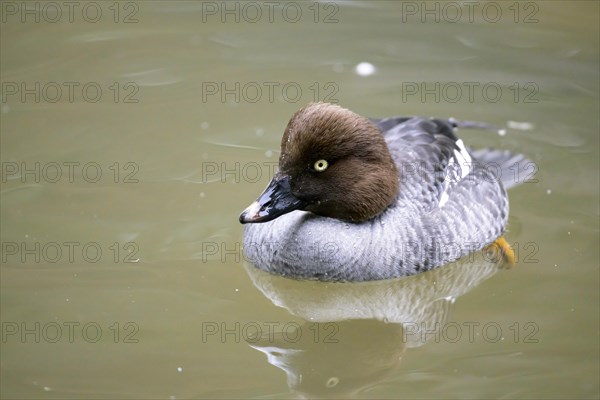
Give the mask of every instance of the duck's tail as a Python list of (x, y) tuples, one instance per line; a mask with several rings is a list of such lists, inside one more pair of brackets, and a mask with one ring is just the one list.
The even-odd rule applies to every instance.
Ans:
[[(484, 148), (486, 149), (470, 150), (471, 155), (478, 161), (482, 163), (498, 177), (506, 189), (511, 188), (525, 182), (537, 182), (536, 174), (538, 169), (536, 164), (531, 161), (521, 154), (515, 154), (508, 151), (497, 150), (490, 148)], [(465, 129), (476, 129), (494, 131), (502, 135), (506, 132), (505, 128), (501, 128), (497, 126), (483, 122), (475, 121), (466, 121), (450, 118), (448, 120), (454, 128)]]
[(497, 177), (499, 178), (505, 188), (508, 189), (525, 182), (537, 182), (537, 165), (521, 154), (515, 154), (505, 150), (497, 150), (489, 148), (472, 150), (471, 154), (477, 161), (481, 163)]

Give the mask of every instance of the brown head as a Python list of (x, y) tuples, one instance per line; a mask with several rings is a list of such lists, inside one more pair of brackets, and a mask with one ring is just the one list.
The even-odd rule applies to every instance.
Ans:
[(289, 122), (282, 138), (278, 172), (260, 198), (244, 211), (240, 217), (242, 223), (268, 221), (295, 209), (310, 211), (318, 215), (354, 222), (366, 221), (384, 211), (395, 199), (398, 189), (398, 172), (381, 132), (371, 121), (337, 105), (322, 103), (311, 103), (295, 113)]

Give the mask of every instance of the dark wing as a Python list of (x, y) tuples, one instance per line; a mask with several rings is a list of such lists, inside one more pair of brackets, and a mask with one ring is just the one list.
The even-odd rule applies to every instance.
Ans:
[(400, 175), (400, 185), (399, 197), (421, 203), (427, 209), (443, 206), (454, 188), (472, 172), (473, 165), (471, 155), (461, 140), (455, 134), (455, 124), (451, 121), (414, 117), (394, 117), (385, 119), (373, 121), (382, 131), (392, 155), (399, 169)]

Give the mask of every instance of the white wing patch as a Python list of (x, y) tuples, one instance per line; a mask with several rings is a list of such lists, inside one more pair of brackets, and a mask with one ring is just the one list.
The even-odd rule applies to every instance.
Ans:
[(464, 145), (463, 141), (460, 139), (456, 141), (456, 145), (460, 148), (454, 150), (454, 157), (458, 160), (461, 171), (461, 179), (467, 176), (471, 171), (472, 160), (470, 155)]
[(453, 155), (450, 159), (447, 167), (446, 168), (443, 184), (442, 191), (440, 195), (438, 206), (441, 207), (447, 202), (449, 197), (448, 192), (449, 189), (454, 186), (463, 179), (471, 172), (472, 160), (470, 155), (464, 145), (463, 141), (460, 139), (455, 142), (457, 147), (454, 151)]

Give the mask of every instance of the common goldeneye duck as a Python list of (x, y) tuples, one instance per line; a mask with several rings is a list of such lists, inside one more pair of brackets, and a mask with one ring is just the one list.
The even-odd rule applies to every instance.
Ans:
[(263, 193), (239, 217), (244, 225), (244, 252), (247, 260), (262, 270), (295, 278), (334, 281), (359, 281), (395, 278), (414, 274), (446, 264), (497, 241), (508, 255), (511, 251), (502, 237), (508, 218), (508, 200), (505, 188), (519, 182), (510, 180), (509, 168), (521, 168), (526, 159), (522, 156), (488, 149), (470, 152), (454, 132), (458, 126), (469, 126), (455, 121), (414, 117), (396, 117), (379, 120), (365, 118), (337, 105), (322, 103), (311, 103), (294, 114), (286, 127), (282, 140), (278, 171)]

